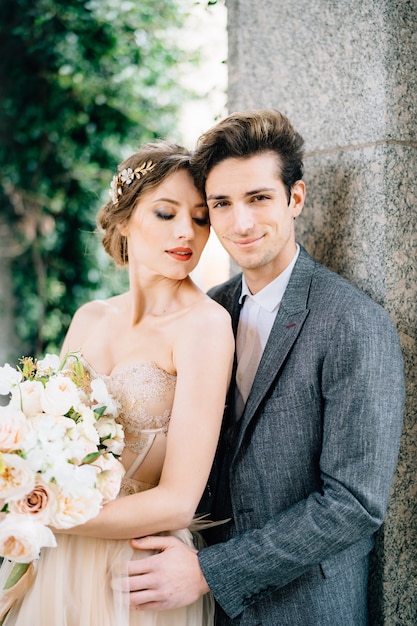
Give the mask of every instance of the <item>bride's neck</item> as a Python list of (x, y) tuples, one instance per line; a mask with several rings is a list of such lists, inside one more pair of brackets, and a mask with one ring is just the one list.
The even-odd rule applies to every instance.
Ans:
[(146, 285), (132, 285), (128, 295), (128, 305), (130, 309), (130, 317), (132, 325), (138, 324), (145, 316), (160, 317), (177, 311), (185, 305), (181, 300), (180, 296), (185, 290), (186, 286), (189, 282), (189, 279), (175, 281), (167, 279), (161, 278), (160, 279)]

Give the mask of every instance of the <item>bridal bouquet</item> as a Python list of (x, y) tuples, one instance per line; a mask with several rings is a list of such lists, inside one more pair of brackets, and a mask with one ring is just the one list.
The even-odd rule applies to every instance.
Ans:
[(83, 523), (97, 515), (102, 505), (117, 497), (124, 470), (119, 458), (123, 449), (123, 428), (115, 422), (119, 408), (108, 392), (103, 378), (92, 379), (79, 354), (70, 352), (61, 362), (56, 355), (46, 355), (44, 359), (36, 361), (29, 357), (21, 359), (20, 365), (15, 368), (7, 364), (0, 368), (0, 395), (8, 396), (8, 403), (0, 407), (0, 555), (15, 563), (4, 589), (8, 589), (17, 583), (34, 560), (38, 558), (42, 547), (56, 547), (55, 536), (50, 528), (67, 529)]

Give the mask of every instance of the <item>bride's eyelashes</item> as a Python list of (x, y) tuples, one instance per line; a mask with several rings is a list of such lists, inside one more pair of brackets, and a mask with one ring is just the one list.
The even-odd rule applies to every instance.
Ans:
[(200, 226), (205, 226), (209, 224), (210, 224), (209, 215), (202, 217), (196, 217), (192, 218), (195, 223)]
[[(209, 224), (209, 216), (208, 214), (203, 216), (198, 216), (192, 217), (192, 220), (199, 226), (205, 226)], [(157, 210), (159, 211), (155, 211), (155, 213), (156, 217), (162, 220), (167, 221), (171, 220), (175, 218), (175, 214), (173, 213), (167, 213)]]
[(157, 218), (164, 220), (170, 220), (174, 218), (175, 216), (175, 214), (171, 213), (165, 213), (161, 211), (155, 211), (155, 216), (156, 214)]

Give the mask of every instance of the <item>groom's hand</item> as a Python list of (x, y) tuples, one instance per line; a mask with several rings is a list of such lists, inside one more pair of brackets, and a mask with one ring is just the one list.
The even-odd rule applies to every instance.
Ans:
[(131, 542), (133, 548), (137, 550), (151, 551), (157, 551), (157, 553), (141, 559), (130, 561), (128, 565), (128, 578), (123, 584), (123, 588), (128, 590), (130, 594), (130, 609), (155, 610), (163, 610), (181, 607), (189, 605), (208, 592), (209, 588), (201, 570), (196, 550), (186, 545), (175, 537), (148, 536)]

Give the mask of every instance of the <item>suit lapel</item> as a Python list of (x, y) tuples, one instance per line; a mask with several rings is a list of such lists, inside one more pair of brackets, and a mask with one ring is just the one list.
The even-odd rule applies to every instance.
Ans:
[(302, 247), (275, 320), (255, 377), (241, 420), (241, 426), (236, 450), (240, 445), (247, 427), (278, 375), (286, 358), (298, 336), (308, 313), (307, 304), (315, 262)]
[[(240, 315), (241, 305), (239, 302), (239, 298), (241, 294), (241, 277), (240, 273), (235, 284), (228, 294), (228, 300), (220, 303), (229, 311), (231, 316), (232, 326), (234, 337), (236, 338), (238, 324)], [(235, 350), (231, 380), (226, 401), (228, 409), (226, 413), (227, 418), (225, 422), (229, 423), (234, 414), (235, 393), (236, 377), (237, 363), (236, 352)]]

